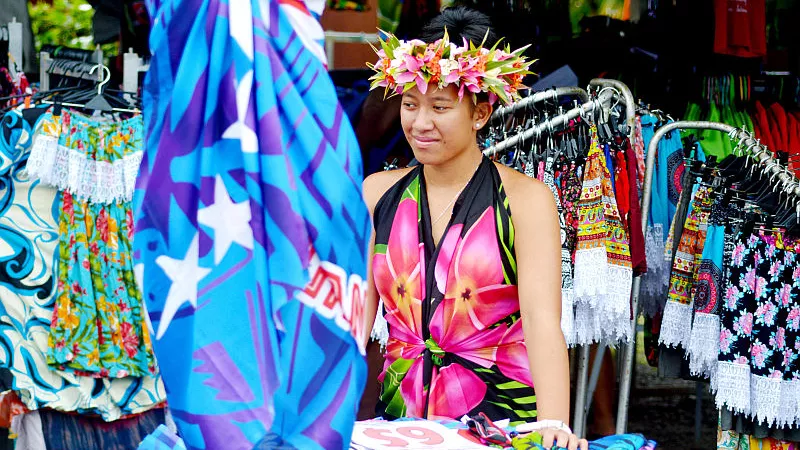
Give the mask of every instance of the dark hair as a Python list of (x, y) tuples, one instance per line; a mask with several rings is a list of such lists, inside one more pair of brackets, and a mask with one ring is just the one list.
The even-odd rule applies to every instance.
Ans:
[[(446, 29), (451, 42), (460, 47), (465, 39), (477, 46), (484, 42), (484, 46), (490, 48), (495, 45), (498, 39), (492, 28), (490, 19), (486, 14), (464, 6), (447, 7), (423, 27), (420, 37), (423, 42), (432, 43), (443, 38)], [(488, 94), (482, 92), (475, 95), (478, 102), (487, 102), (489, 98)]]
[(446, 28), (450, 41), (457, 45), (461, 45), (464, 38), (477, 46), (486, 39), (485, 46), (491, 47), (497, 42), (497, 37), (492, 28), (490, 18), (482, 13), (464, 6), (457, 6), (444, 9), (439, 15), (435, 17), (422, 28), (420, 39), (427, 43), (432, 43), (442, 38)]

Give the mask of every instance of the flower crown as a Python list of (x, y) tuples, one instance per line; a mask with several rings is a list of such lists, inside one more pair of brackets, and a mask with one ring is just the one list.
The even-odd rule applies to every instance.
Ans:
[(522, 85), (523, 76), (532, 73), (527, 69), (533, 62), (526, 59), (522, 54), (529, 46), (524, 47), (512, 52), (507, 45), (504, 50), (498, 48), (499, 42), (490, 49), (475, 45), (465, 39), (461, 47), (451, 43), (445, 28), (444, 37), (430, 45), (420, 40), (402, 41), (390, 33), (381, 32), (387, 36), (386, 40), (379, 38), (381, 49), (374, 48), (380, 60), (375, 64), (366, 65), (377, 73), (371, 77), (371, 90), (381, 86), (385, 87), (387, 96), (401, 94), (416, 86), (422, 94), (426, 93), (429, 83), (433, 83), (442, 89), (453, 82), (459, 89), (459, 99), (463, 98), (465, 91), (475, 94), (482, 92), (488, 93), (490, 102), (500, 99), (505, 105), (520, 99), (519, 89), (526, 87)]

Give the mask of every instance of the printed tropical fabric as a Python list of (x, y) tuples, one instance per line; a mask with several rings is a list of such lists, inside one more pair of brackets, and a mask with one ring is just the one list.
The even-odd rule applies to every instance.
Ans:
[(76, 198), (65, 190), (61, 196), (59, 224), (58, 271), (56, 301), (49, 340), (48, 364), (57, 366), (62, 370), (75, 370), (83, 375), (118, 378), (130, 376), (138, 377), (155, 374), (157, 370), (143, 309), (141, 295), (134, 277), (132, 258), (133, 213), (129, 202), (108, 205), (91, 203)]
[(717, 373), (717, 404), (738, 413), (743, 413), (768, 426), (794, 424), (800, 417), (797, 406), (800, 402), (800, 360), (800, 295), (800, 258), (796, 242), (785, 238), (779, 233), (756, 232), (751, 234), (739, 233), (736, 239), (720, 317), (721, 327)]
[(28, 171), (33, 179), (39, 179), (44, 183), (69, 192), (76, 197), (96, 203), (114, 203), (131, 200), (143, 152), (143, 120), (140, 114), (124, 120), (96, 119), (73, 111), (65, 110), (59, 116), (51, 115), (45, 127), (54, 129), (54, 133), (49, 132), (37, 141), (29, 156)]
[(376, 206), (374, 214), (375, 254), (372, 263), (374, 282), (384, 306), (389, 333), (384, 371), (379, 378), (383, 384), (379, 405), (380, 413), (386, 418), (411, 417), (435, 419), (458, 419), (465, 414), (485, 413), (492, 419), (509, 418), (513, 424), (536, 420), (535, 397), (520, 318), (513, 228), (508, 203), (497, 168), (485, 157), (453, 207), (453, 215), (437, 247), (433, 242), (423, 166), (419, 166), (388, 190)]
[(153, 345), (169, 394), (170, 409), (187, 449), (275, 448), (281, 442), (299, 449), (347, 449), (367, 374), (363, 345), (370, 331), (365, 329), (366, 260), (371, 223), (362, 194), (362, 162), (357, 140), (326, 69), (323, 29), (317, 20), (326, 2), (294, 0), (147, 0), (152, 26), (150, 37), (151, 61), (144, 87), (145, 149), (134, 198), (134, 263), (154, 331)]
[(98, 414), (110, 422), (126, 415), (140, 413), (161, 405), (166, 398), (164, 387), (158, 374), (135, 378), (96, 378), (81, 376), (74, 372), (57, 371), (48, 365), (47, 358), (51, 319), (55, 308), (56, 270), (55, 262), (59, 238), (58, 218), (61, 198), (56, 189), (29, 178), (25, 170), (28, 156), (49, 114), (40, 109), (7, 112), (0, 122), (0, 245), (3, 250), (0, 256), (0, 322), (5, 324), (0, 337), (0, 364), (14, 379), (12, 388), (28, 409), (50, 408), (62, 411)]
[(798, 450), (797, 444), (792, 442), (786, 442), (770, 438), (757, 438), (745, 434), (741, 434), (731, 430), (726, 430), (718, 429), (717, 450)]

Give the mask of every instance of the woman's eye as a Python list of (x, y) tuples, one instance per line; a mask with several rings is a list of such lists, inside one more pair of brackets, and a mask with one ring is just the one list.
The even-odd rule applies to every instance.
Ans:
[(439, 111), (444, 111), (448, 108), (444, 106), (434, 106), (434, 110)]
[(403, 106), (406, 108), (413, 108), (415, 105), (413, 103), (405, 102), (404, 101)]

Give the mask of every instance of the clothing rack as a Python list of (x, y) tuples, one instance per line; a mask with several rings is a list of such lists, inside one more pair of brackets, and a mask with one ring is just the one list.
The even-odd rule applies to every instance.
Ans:
[[(123, 91), (129, 93), (138, 93), (139, 83), (139, 74), (142, 72), (146, 72), (149, 68), (149, 63), (145, 63), (143, 59), (138, 54), (134, 53), (132, 48), (129, 48), (127, 53), (123, 54)], [(127, 93), (125, 97), (129, 97)]]
[(98, 64), (103, 64), (103, 53), (98, 44), (93, 56), (97, 64), (85, 62), (66, 60), (58, 58), (52, 58), (50, 52), (40, 52), (40, 91), (46, 91), (51, 89), (50, 82), (50, 75), (53, 74), (93, 81), (102, 81), (103, 77), (103, 71), (101, 70), (96, 74), (90, 74), (91, 69)]
[[(636, 104), (629, 88), (623, 82), (598, 78), (590, 81), (589, 86), (598, 89), (597, 98), (588, 101), (566, 112), (550, 118), (541, 123), (484, 150), (484, 154), (492, 156), (549, 130), (558, 129), (578, 117), (593, 111), (598, 107), (611, 108), (615, 96), (618, 103), (623, 103), (626, 107), (626, 122), (629, 139), (633, 143), (636, 115)], [(585, 435), (586, 422), (594, 391), (598, 382), (606, 345), (600, 344), (595, 356), (590, 378), (589, 369), (590, 350), (588, 345), (581, 346), (578, 352), (576, 393), (573, 422), (573, 430), (577, 436)], [(624, 419), (620, 420), (621, 402), (617, 423), (617, 432), (623, 434), (627, 420), (627, 406), (632, 378), (632, 365), (635, 354), (636, 313), (631, 323), (633, 337), (629, 343), (624, 344), (623, 363), (620, 380), (620, 399), (625, 398)], [(561, 89), (562, 95), (579, 95), (586, 90), (575, 87), (571, 88), (558, 88), (541, 92), (527, 98), (508, 107), (498, 109), (496, 115), (503, 115), (509, 111), (553, 97)], [(635, 302), (638, 297), (639, 277), (634, 277), (631, 296)], [(653, 165), (646, 167), (645, 178), (652, 178)], [(621, 423), (623, 431), (619, 432)]]
[(9, 70), (13, 78), (16, 77), (19, 71), (21, 71), (23, 66), (23, 36), (22, 23), (17, 21), (15, 16), (6, 26), (8, 46)]
[(586, 90), (576, 86), (577, 87), (557, 87), (534, 93), (510, 105), (499, 107), (494, 113), (492, 119), (497, 119), (521, 108), (525, 108), (531, 105), (550, 99), (557, 99), (566, 96), (577, 96), (582, 103), (589, 102), (590, 98)]
[[(790, 193), (800, 198), (800, 181), (784, 166), (771, 156), (769, 149), (752, 136), (749, 132), (723, 123), (700, 121), (678, 121), (663, 126), (656, 131), (648, 146), (642, 200), (642, 219), (643, 233), (646, 233), (651, 203), (651, 197), (653, 174), (658, 148), (658, 143), (668, 133), (675, 130), (695, 129), (700, 130), (714, 130), (727, 133), (732, 140), (737, 139), (741, 141), (744, 154), (768, 171), (780, 181), (783, 192)], [(624, 365), (622, 370), (623, 376), (620, 382), (620, 391), (616, 430), (617, 434), (625, 434), (627, 426), (631, 376), (633, 365), (633, 353), (635, 349), (635, 333), (633, 340), (626, 345)], [(637, 318), (641, 277), (635, 277), (633, 281), (632, 294), (632, 307), (633, 317)], [(797, 208), (800, 215), (800, 204)]]
[(374, 44), (379, 42), (378, 34), (374, 33), (354, 32), (326, 31), (324, 32), (325, 42), (325, 51), (328, 62), (328, 70), (334, 70), (334, 49), (336, 43)]

